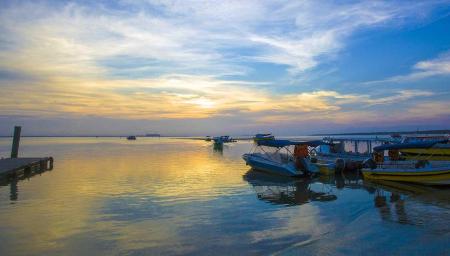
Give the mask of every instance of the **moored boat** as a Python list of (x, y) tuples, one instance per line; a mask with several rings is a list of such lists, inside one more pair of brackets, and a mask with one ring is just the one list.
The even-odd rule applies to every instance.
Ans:
[[(450, 185), (450, 161), (437, 161), (429, 160), (406, 159), (400, 155), (400, 151), (404, 149), (415, 148), (427, 149), (433, 147), (438, 141), (434, 142), (407, 143), (386, 145), (379, 146), (374, 148), (373, 158), (365, 161), (365, 166), (362, 170), (364, 178), (379, 180), (400, 181), (424, 184), (429, 185)], [(388, 157), (383, 156), (385, 151), (388, 151)]]
[(262, 134), (256, 134), (253, 138), (254, 142), (265, 140), (273, 140), (276, 138), (270, 133), (266, 133)]
[(450, 143), (446, 142), (448, 143), (438, 143), (432, 147), (426, 149), (416, 148), (402, 149), (401, 152), (402, 154), (410, 156), (425, 155), (442, 156), (446, 157), (450, 157)]
[(312, 151), (313, 156), (318, 160), (316, 164), (320, 169), (323, 174), (331, 174), (336, 172), (340, 172), (345, 170), (350, 171), (355, 171), (361, 169), (363, 161), (370, 157), (370, 154), (372, 150), (372, 145), (376, 145), (376, 143), (382, 143), (382, 140), (375, 138), (341, 138), (323, 137), (323, 144), (320, 145)]
[(303, 176), (313, 174), (318, 172), (318, 168), (311, 163), (308, 148), (310, 146), (317, 146), (317, 142), (298, 142), (286, 140), (277, 140), (262, 140), (256, 142), (256, 146), (249, 154), (244, 154), (243, 158), (248, 166), (249, 164), (253, 169), (284, 176)]
[(218, 137), (214, 137), (211, 139), (215, 142), (213, 143), (227, 143), (236, 142), (236, 140), (229, 136), (216, 136)]
[(435, 135), (433, 136), (405, 136), (400, 138), (400, 143), (404, 144), (411, 143), (418, 143), (419, 146), (421, 142), (422, 143), (437, 142), (433, 146), (428, 148), (414, 147), (410, 148), (410, 147), (399, 150), (404, 155), (410, 156), (427, 155), (432, 155), (436, 157), (439, 156), (450, 157), (450, 135)]

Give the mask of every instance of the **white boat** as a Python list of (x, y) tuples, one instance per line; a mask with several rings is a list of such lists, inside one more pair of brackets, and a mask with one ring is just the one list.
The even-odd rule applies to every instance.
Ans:
[(311, 152), (313, 157), (317, 159), (317, 164), (323, 174), (330, 174), (346, 170), (351, 171), (361, 170), (363, 161), (370, 157), (374, 146), (389, 142), (389, 139), (377, 138), (362, 138), (364, 137), (356, 138), (345, 138), (323, 137), (323, 143), (317, 147)]
[(262, 140), (256, 142), (256, 145), (250, 153), (242, 155), (247, 165), (250, 165), (253, 169), (284, 176), (303, 176), (318, 173), (318, 168), (311, 163), (308, 148), (310, 146), (318, 142), (297, 142), (286, 140)]

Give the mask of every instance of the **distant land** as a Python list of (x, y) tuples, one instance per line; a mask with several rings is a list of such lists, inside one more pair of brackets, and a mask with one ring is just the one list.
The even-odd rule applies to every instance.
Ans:
[[(450, 134), (450, 129), (446, 129), (442, 130), (438, 130), (400, 131), (373, 132), (363, 132), (341, 133), (322, 133), (307, 135), (295, 135), (298, 136), (342, 136), (365, 135), (380, 135), (403, 134)], [(86, 134), (84, 135), (23, 135), (20, 137), (62, 137), (66, 138), (87, 137), (97, 137), (101, 138), (110, 137), (126, 137), (130, 135), (92, 135)], [(177, 135), (163, 135), (155, 133), (150, 133), (152, 134), (148, 134), (134, 135), (137, 137), (160, 137), (189, 138), (202, 138), (206, 136)], [(238, 137), (253, 137), (253, 135), (239, 135)], [(0, 135), (0, 137), (12, 137), (12, 133), (11, 135)]]
[(415, 130), (417, 131), (398, 131), (378, 132), (367, 132), (347, 133), (327, 133), (313, 134), (310, 136), (327, 136), (348, 135), (381, 135), (402, 134), (450, 134), (450, 130), (425, 130), (419, 131)]
[[(107, 138), (110, 137), (125, 137), (125, 138), (131, 135), (21, 135), (21, 137), (56, 137), (71, 138), (86, 137), (84, 138), (97, 137)], [(134, 135), (137, 137), (172, 137), (174, 136), (150, 135)], [(0, 135), (0, 137), (12, 137), (12, 135)]]

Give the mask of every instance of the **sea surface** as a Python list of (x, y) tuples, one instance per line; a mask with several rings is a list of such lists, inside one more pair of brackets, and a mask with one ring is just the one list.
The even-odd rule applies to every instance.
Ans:
[[(0, 181), (0, 255), (220, 255), (450, 255), (450, 189), (435, 188), (395, 183), (369, 183), (356, 174), (325, 176), (310, 180), (282, 178), (251, 171), (240, 157), (254, 146), (249, 140), (226, 145), (221, 151), (214, 150), (210, 142), (198, 140), (167, 138), (139, 138), (135, 141), (128, 141), (124, 138), (21, 138), (20, 156), (53, 156), (54, 169), (23, 179), (9, 179)], [(11, 138), (0, 138), (0, 157), (8, 157), (10, 150)]]

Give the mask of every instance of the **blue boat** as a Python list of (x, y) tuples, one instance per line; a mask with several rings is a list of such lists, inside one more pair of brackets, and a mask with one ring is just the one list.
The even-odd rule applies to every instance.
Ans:
[(277, 140), (264, 140), (256, 141), (256, 146), (252, 149), (250, 153), (244, 154), (243, 158), (248, 166), (249, 164), (253, 169), (284, 176), (304, 176), (318, 173), (318, 169), (315, 165), (311, 163), (309, 153), (309, 148), (317, 146), (322, 141), (308, 141), (300, 142), (285, 140)]
[(236, 142), (236, 140), (235, 140), (229, 136), (220, 136), (216, 137), (213, 137), (213, 141), (215, 146), (219, 146), (225, 144), (223, 143), (227, 143)]

